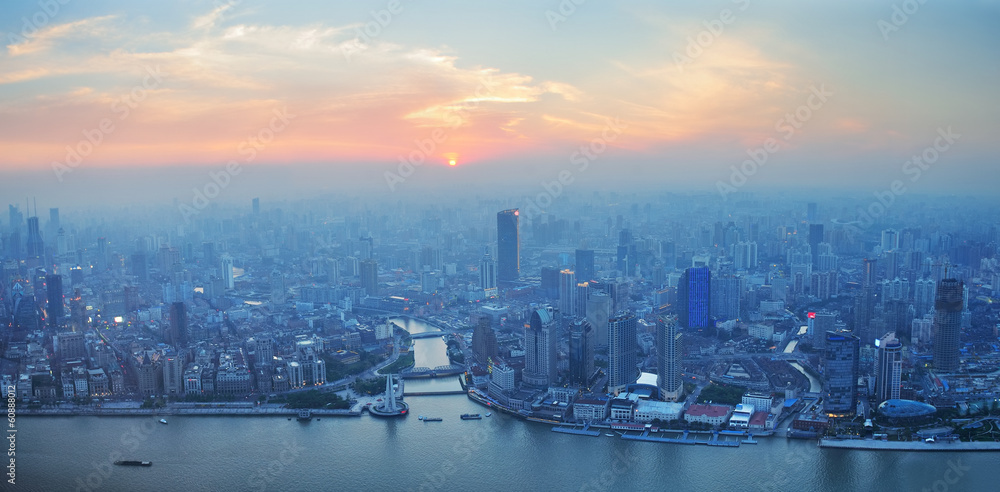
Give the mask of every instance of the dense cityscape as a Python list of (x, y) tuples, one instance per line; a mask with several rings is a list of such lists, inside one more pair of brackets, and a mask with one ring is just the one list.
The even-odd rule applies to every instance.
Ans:
[[(385, 374), (393, 374), (392, 387), (415, 378), (459, 377), (469, 397), (491, 410), (536, 421), (584, 425), (558, 428), (596, 433), (592, 426), (649, 434), (659, 431), (724, 431), (752, 442), (754, 436), (868, 438), (863, 443), (944, 439), (995, 443), (998, 361), (996, 296), (1000, 287), (996, 226), (945, 199), (926, 202), (918, 223), (893, 214), (871, 227), (841, 218), (844, 206), (818, 202), (780, 204), (748, 194), (728, 203), (711, 196), (597, 194), (587, 199), (568, 199), (554, 212), (528, 218), (502, 200), (469, 201), (462, 204), (368, 206), (318, 201), (267, 204), (255, 199), (245, 207), (171, 226), (146, 220), (92, 218), (52, 208), (42, 221), (32, 204), (9, 206), (3, 241), (4, 378), (24, 405), (23, 413), (89, 415), (147, 413), (155, 415), (216, 412), (294, 414), (305, 407), (320, 414), (357, 415), (370, 410), (371, 396), (383, 394)], [(446, 342), (449, 365), (417, 367), (399, 317), (426, 319)], [(402, 391), (396, 415), (406, 415)]]
[(993, 0), (845, 2), (719, 0), (700, 2), (533, 0), (490, 2), (187, 0), (176, 2), (34, 0), (0, 5), (0, 223), (0, 379), (7, 402), (3, 490), (133, 491), (478, 490), (912, 490), (941, 492), (996, 489), (1000, 430), (1000, 176), (996, 99), (1000, 4)]

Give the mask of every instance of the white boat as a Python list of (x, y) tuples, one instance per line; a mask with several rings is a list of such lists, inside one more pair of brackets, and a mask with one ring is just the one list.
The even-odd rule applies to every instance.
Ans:
[(159, 423), (163, 424), (167, 424), (168, 422), (164, 419), (161, 418), (159, 421)]
[(613, 437), (615, 435), (612, 433), (605, 433), (605, 436), (609, 437)]
[(487, 417), (491, 417), (492, 413), (490, 412), (488, 412), (484, 415)]

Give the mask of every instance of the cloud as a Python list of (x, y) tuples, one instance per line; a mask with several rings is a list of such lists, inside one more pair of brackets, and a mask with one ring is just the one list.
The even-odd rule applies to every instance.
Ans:
[(7, 45), (8, 55), (14, 57), (40, 53), (53, 47), (58, 41), (98, 37), (107, 35), (109, 31), (109, 24), (116, 16), (110, 15), (106, 16), (95, 17), (72, 22), (54, 25), (42, 28), (32, 35), (27, 37), (13, 36), (12, 39), (21, 38), (20, 42)]

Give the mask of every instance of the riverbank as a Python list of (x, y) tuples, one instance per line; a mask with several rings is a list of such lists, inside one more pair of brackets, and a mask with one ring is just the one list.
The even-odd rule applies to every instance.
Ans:
[[(154, 416), (158, 417), (175, 416), (281, 416), (287, 417), (297, 416), (300, 410), (273, 406), (237, 407), (187, 408), (169, 407), (154, 408), (62, 408), (18, 409), (17, 416), (24, 416)], [(363, 413), (359, 410), (337, 409), (310, 409), (312, 416), (341, 416), (354, 417), (359, 416)]]
[(820, 448), (866, 450), (877, 451), (926, 451), (930, 452), (953, 451), (1000, 451), (1000, 442), (974, 442), (938, 441), (929, 443), (922, 441), (900, 441), (852, 440), (820, 439), (819, 444)]

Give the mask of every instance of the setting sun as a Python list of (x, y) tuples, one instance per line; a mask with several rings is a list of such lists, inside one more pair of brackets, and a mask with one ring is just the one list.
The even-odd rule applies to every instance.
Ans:
[(457, 161), (454, 159), (450, 159), (448, 162), (449, 166), (455, 166), (457, 165)]

